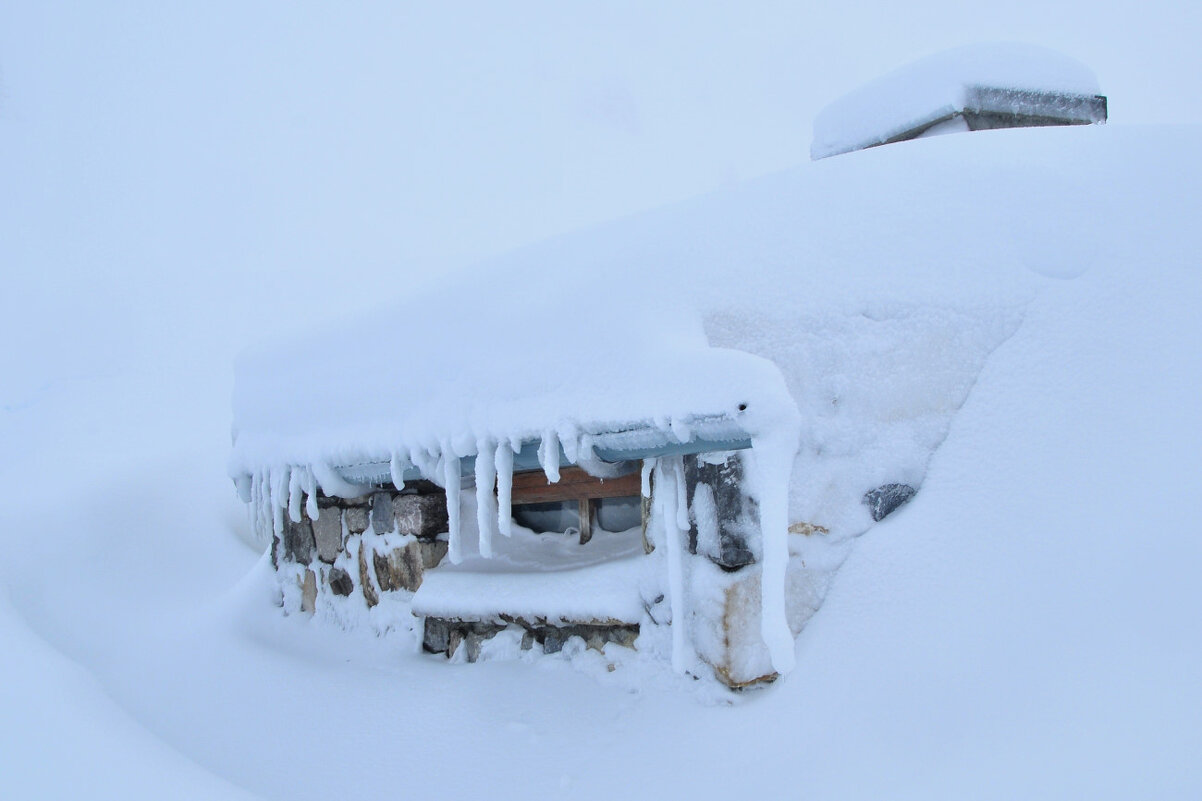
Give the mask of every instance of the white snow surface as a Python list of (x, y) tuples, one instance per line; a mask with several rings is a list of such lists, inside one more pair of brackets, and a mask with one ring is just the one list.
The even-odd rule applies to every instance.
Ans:
[[(618, 533), (595, 528), (591, 542), (581, 546), (576, 536), (540, 535), (511, 522), (511, 535), (487, 555), (478, 548), (479, 540), (465, 539), (465, 549), (459, 564), (445, 565), (426, 574), (411, 603), (412, 615), (485, 621), (496, 620), (500, 614), (522, 616), (531, 621), (542, 619), (575, 623), (609, 619), (639, 624), (645, 610), (639, 588), (649, 567), (644, 556), (641, 529), (635, 528)], [(465, 505), (474, 507), (474, 498)]]
[(1076, 276), (1119, 240), (1128, 219), (1106, 168), (1124, 146), (1094, 129), (993, 132), (965, 141), (906, 143), (902, 148), (810, 164), (683, 204), (520, 250), (304, 338), (250, 350), (238, 362), (234, 402), (236, 439), (230, 464), (231, 474), (262, 471), (290, 464), (346, 464), (390, 458), (391, 453), (471, 455), (483, 443), (542, 436), (549, 429), (569, 441), (578, 432), (643, 421), (664, 426), (693, 414), (731, 414), (754, 436), (782, 430), (799, 411), (802, 425), (789, 500), (789, 520), (819, 523), (841, 537), (860, 533), (871, 523), (859, 498), (869, 489), (890, 482), (921, 483), (926, 464), (991, 351), (1015, 329), (1030, 298), (1047, 279)]
[(414, 615), (467, 620), (497, 620), (502, 613), (532, 621), (543, 619), (553, 622), (588, 623), (603, 619), (639, 624), (644, 612), (643, 602), (638, 590), (640, 573), (645, 566), (639, 556), (629, 556), (584, 567), (554, 570), (513, 572), (485, 571), (467, 573), (451, 569), (431, 571), (413, 597), (412, 608)]
[[(851, 155), (611, 228), (582, 238), (682, 258), (686, 233), (696, 262), (726, 261), (750, 284), (770, 270), (740, 256), (748, 248), (796, 259), (804, 320), (757, 341), (763, 355), (802, 352), (809, 384), (788, 386), (803, 419), (803, 502), (823, 509), (825, 470), (865, 476), (872, 458), (924, 467), (922, 489), (909, 505), (856, 540), (825, 604), (796, 641), (794, 673), (764, 692), (721, 697), (621, 649), (459, 665), (418, 653), (410, 630), (386, 638), (279, 614), (270, 565), (248, 546), (249, 526), (222, 470), (227, 444), (221, 365), (169, 361), (140, 373), (65, 377), (31, 398), (5, 398), (0, 424), (3, 439), (0, 584), (0, 777), (13, 797), (373, 797), (404, 790), (416, 797), (735, 798), (1197, 798), (1200, 792), (1202, 621), (1195, 497), (1202, 447), (1195, 400), (1202, 391), (1200, 129), (1111, 127), (1006, 131), (915, 142)], [(717, 210), (741, 208), (735, 197), (803, 196), (830, 188), (830, 207), (757, 204), (727, 221)], [(746, 341), (731, 311), (702, 329)], [(329, 380), (338, 362), (309, 361), (312, 379)], [(942, 171), (953, 163), (968, 176), (961, 186)], [(835, 164), (858, 193), (827, 176)], [(792, 237), (788, 219), (819, 240)], [(937, 394), (923, 391), (932, 376), (945, 384)], [(832, 388), (841, 403), (817, 403)]]
[(966, 88), (977, 87), (1052, 92), (1071, 95), (1098, 95), (1101, 91), (1096, 77), (1088, 67), (1063, 54), (1035, 45), (1011, 43), (996, 43), (964, 46), (928, 56), (894, 70), (842, 96), (820, 111), (814, 121), (811, 158), (819, 159), (883, 143), (895, 136), (964, 109)]

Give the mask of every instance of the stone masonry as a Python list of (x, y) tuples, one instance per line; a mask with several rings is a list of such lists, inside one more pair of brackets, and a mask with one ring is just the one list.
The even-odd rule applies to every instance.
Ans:
[(382, 488), (361, 498), (347, 499), (317, 494), (318, 517), (312, 519), (303, 503), (300, 520), (294, 522), (286, 515), (281, 533), (273, 537), (271, 559), (278, 572), (295, 574), (300, 593), (285, 592), (285, 605), (294, 610), (312, 614), (320, 604), (336, 598), (373, 608), (386, 593), (413, 593), (420, 586), (424, 571), (436, 567), (448, 552), (445, 492), (429, 482), (419, 482), (416, 491)]
[[(298, 522), (285, 517), (282, 531), (272, 539), (271, 559), (281, 576), (286, 611), (313, 614), (325, 610), (347, 621), (355, 608), (369, 612), (392, 598), (407, 600), (421, 585), (425, 571), (436, 568), (448, 554), (446, 492), (429, 482), (418, 482), (401, 492), (384, 487), (356, 499), (317, 496), (318, 515), (312, 519), (303, 508)], [(697, 655), (713, 669), (715, 677), (734, 689), (775, 680), (759, 630), (761, 532), (758, 507), (744, 487), (743, 453), (728, 452), (686, 456), (681, 460), (691, 524), (685, 545), (688, 625)], [(462, 647), (468, 661), (476, 661), (483, 643), (505, 629), (517, 629), (522, 635), (522, 648), (555, 653), (569, 637), (580, 637), (588, 647), (601, 650), (608, 642), (634, 648), (640, 626), (609, 621), (566, 623), (521, 619), (500, 613), (495, 619), (463, 620), (428, 618), (421, 622), (423, 650), (452, 657)], [(395, 621), (387, 614), (372, 621)], [(663, 624), (650, 610), (651, 623)]]

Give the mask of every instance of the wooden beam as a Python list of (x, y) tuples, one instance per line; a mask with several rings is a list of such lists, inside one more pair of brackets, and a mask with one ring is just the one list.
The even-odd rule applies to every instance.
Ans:
[(592, 537), (592, 533), (591, 526), (595, 503), (594, 499), (578, 499), (579, 535), (579, 544), (583, 545), (589, 542)]
[(560, 470), (560, 481), (552, 485), (542, 471), (533, 471), (513, 474), (511, 504), (516, 505), (621, 497), (639, 497), (641, 489), (641, 478), (638, 472), (614, 478), (604, 479), (594, 478), (578, 467), (565, 467)]

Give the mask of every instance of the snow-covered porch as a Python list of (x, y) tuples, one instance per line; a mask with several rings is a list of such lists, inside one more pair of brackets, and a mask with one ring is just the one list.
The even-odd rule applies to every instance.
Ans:
[[(601, 652), (611, 643), (632, 648), (649, 627), (659, 630), (654, 647), (684, 672), (712, 672), (730, 686), (745, 686), (776, 677), (762, 632), (762, 541), (758, 506), (745, 485), (747, 440), (734, 435), (721, 440), (695, 435), (695, 429), (719, 432), (716, 421), (687, 429), (688, 439), (663, 429), (631, 430), (608, 437), (604, 460), (597, 449), (547, 439), (422, 465), (421, 474), (443, 478), (443, 488), (428, 479), (406, 480), (402, 461), (318, 469), (322, 481), (302, 467), (289, 476), (256, 480), (252, 495), (271, 494), (274, 512), (259, 519), (273, 529), (273, 561), (281, 576), (285, 609), (333, 618), (345, 626), (359, 626), (364, 620), (381, 632), (397, 626), (416, 627), (424, 650), (474, 662), (485, 642), (508, 630), (505, 641), (553, 654), (574, 636)], [(397, 481), (371, 481), (385, 468)], [(523, 465), (531, 457), (539, 467), (517, 470), (509, 460)], [(740, 433), (728, 421), (725, 432)]]

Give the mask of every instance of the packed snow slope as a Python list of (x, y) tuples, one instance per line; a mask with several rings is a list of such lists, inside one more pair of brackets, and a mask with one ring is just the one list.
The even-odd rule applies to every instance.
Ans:
[[(270, 603), (270, 577), (260, 556), (242, 544), (247, 525), (224, 472), (227, 387), (214, 364), (166, 362), (153, 372), (60, 382), (0, 412), (6, 502), (0, 509), (0, 635), (0, 777), (13, 797), (259, 797), (290, 799), (406, 793), (415, 797), (740, 798), (1195, 798), (1202, 793), (1199, 662), (1202, 657), (1202, 587), (1195, 575), (1202, 553), (1192, 500), (1202, 468), (1202, 431), (1195, 410), (1202, 379), (1199, 129), (1015, 130), (911, 143), (840, 157), (866, 176), (924, 168), (942, 147), (1012, 148), (1015, 162), (972, 187), (982, 193), (1026, 187), (995, 210), (995, 232), (983, 241), (964, 237), (958, 207), (919, 187), (906, 205), (869, 191), (854, 203), (863, 224), (830, 241), (832, 261), (876, 248), (865, 240), (892, 237), (897, 245), (873, 281), (814, 288), (838, 308), (856, 308), (922, 273), (935, 231), (957, 259), (948, 291), (1013, 287), (990, 270), (999, 251), (1028, 273), (1021, 323), (987, 357), (914, 501), (858, 540), (823, 607), (797, 642), (797, 671), (767, 691), (722, 700), (704, 696), (665, 673), (612, 671), (595, 655), (456, 666), (414, 652), (409, 642), (339, 631), (280, 613)], [(698, 254), (708, 249), (707, 231), (697, 230)]]

